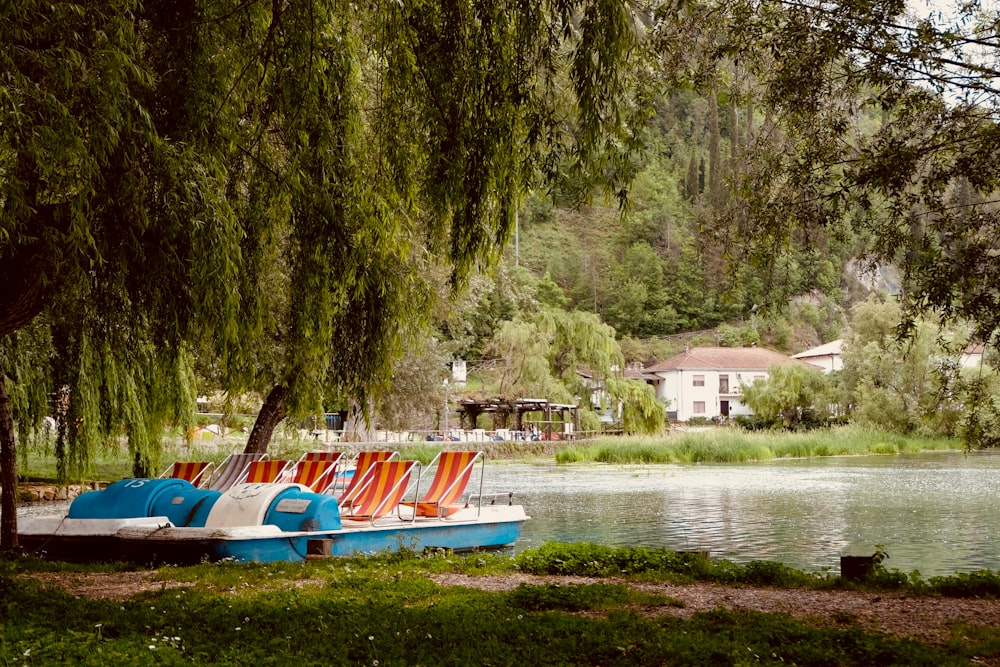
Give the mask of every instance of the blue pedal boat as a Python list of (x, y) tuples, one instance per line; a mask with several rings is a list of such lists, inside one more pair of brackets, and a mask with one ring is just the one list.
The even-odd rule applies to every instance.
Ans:
[(182, 564), (226, 560), (266, 562), (289, 561), (407, 549), (418, 551), (437, 548), (459, 551), (500, 548), (515, 543), (528, 516), (521, 505), (512, 505), (512, 493), (497, 494), (488, 505), (481, 496), (470, 498), (449, 513), (438, 516), (422, 516), (415, 505), (400, 504), (384, 515), (360, 517), (345, 513), (336, 497), (293, 483), (239, 483), (224, 491), (198, 488), (183, 479), (137, 478), (121, 480), (100, 491), (84, 493), (73, 501), (66, 516), (21, 518), (18, 533), (22, 548), (45, 558), (78, 562), (124, 561), (145, 564)]

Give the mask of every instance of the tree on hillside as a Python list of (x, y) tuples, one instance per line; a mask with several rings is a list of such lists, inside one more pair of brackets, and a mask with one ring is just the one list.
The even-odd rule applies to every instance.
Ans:
[[(456, 290), (475, 266), (492, 262), (510, 234), (516, 197), (543, 167), (571, 152), (580, 173), (605, 176), (612, 192), (621, 193), (627, 164), (613, 147), (633, 145), (625, 128), (626, 59), (634, 40), (628, 7), (618, 0), (585, 0), (563, 4), (494, 2), (402, 3), (366, 8), (337, 0), (232, 5), (218, 0), (142, 4), (129, 0), (72, 4), (25, 1), (0, 10), (8, 47), (0, 51), (3, 90), (0, 122), (0, 336), (6, 337), (0, 379), (0, 457), (3, 497), (0, 549), (16, 546), (14, 429), (23, 436), (31, 428), (6, 386), (26, 380), (12, 375), (22, 343), (9, 339), (48, 313), (59, 328), (51, 377), (67, 388), (71, 409), (87, 417), (68, 433), (72, 447), (87, 452), (97, 439), (126, 431), (141, 473), (151, 460), (136, 434), (153, 428), (164, 395), (158, 377), (183, 378), (185, 342), (210, 339), (226, 388), (268, 387), (263, 429), (288, 412), (314, 405), (330, 389), (364, 399), (384, 385), (401, 340), (399, 328), (419, 324), (426, 288), (421, 273), (435, 259), (449, 265)], [(263, 432), (254, 447), (267, 446)]]
[(780, 137), (784, 151), (745, 151), (757, 157), (737, 187), (743, 201), (730, 219), (741, 245), (732, 244), (734, 266), (749, 262), (765, 267), (798, 234), (807, 239), (849, 220), (873, 260), (897, 262), (904, 272), (907, 319), (922, 311), (938, 311), (946, 317), (975, 322), (980, 340), (991, 339), (1000, 327), (1000, 293), (993, 288), (1000, 276), (1000, 257), (994, 247), (1000, 232), (1000, 213), (995, 196), (1000, 184), (1000, 161), (994, 148), (1000, 132), (997, 122), (998, 71), (993, 64), (1000, 47), (995, 28), (996, 12), (981, 8), (979, 2), (955, 3), (952, 24), (906, 16), (907, 3), (845, 0), (839, 2), (719, 0), (715, 2), (660, 6), (657, 35), (663, 71), (669, 80), (710, 87), (735, 60), (753, 79), (732, 92), (753, 100), (769, 115), (757, 136)]

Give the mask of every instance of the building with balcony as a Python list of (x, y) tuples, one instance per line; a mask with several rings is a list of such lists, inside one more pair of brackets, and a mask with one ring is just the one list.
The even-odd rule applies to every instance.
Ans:
[(694, 418), (703, 418), (711, 420), (753, 414), (741, 401), (741, 385), (748, 385), (768, 377), (770, 368), (776, 365), (799, 365), (819, 369), (816, 365), (797, 360), (774, 351), (756, 347), (744, 348), (696, 347), (645, 369), (644, 374), (658, 378), (654, 383), (658, 398), (666, 402), (668, 417), (674, 421), (688, 421)]

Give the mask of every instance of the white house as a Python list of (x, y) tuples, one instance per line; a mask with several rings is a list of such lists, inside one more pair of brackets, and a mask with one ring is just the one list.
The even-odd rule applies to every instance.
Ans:
[(970, 343), (964, 351), (960, 359), (960, 363), (963, 368), (977, 367), (981, 366), (986, 346), (982, 343)]
[(822, 368), (824, 373), (842, 370), (843, 366), (842, 355), (844, 344), (843, 340), (839, 339), (831, 342), (799, 353), (792, 356), (792, 358), (818, 366)]
[(801, 365), (818, 368), (812, 365), (764, 348), (709, 348), (697, 347), (645, 369), (645, 373), (657, 376), (661, 380), (655, 384), (658, 398), (667, 402), (667, 410), (670, 420), (687, 421), (693, 418), (712, 419), (752, 414), (751, 410), (741, 403), (741, 385), (768, 378), (768, 369), (775, 365)]

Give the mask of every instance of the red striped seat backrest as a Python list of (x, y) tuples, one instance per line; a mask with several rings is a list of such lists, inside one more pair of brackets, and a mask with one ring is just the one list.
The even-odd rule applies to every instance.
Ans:
[(188, 462), (174, 462), (170, 477), (187, 481), (197, 486), (201, 480), (201, 478), (209, 462), (203, 461), (192, 461)]
[(384, 515), (393, 510), (399, 503), (406, 491), (411, 473), (415, 463), (414, 461), (394, 460), (396, 461), (376, 461), (371, 468), (370, 481), (361, 488), (356, 498), (350, 503), (351, 509), (351, 514), (355, 516), (375, 519)]
[(337, 462), (333, 460), (307, 460), (297, 462), (290, 481), (310, 487), (316, 493), (323, 493), (333, 482), (333, 476)]
[(430, 486), (420, 502), (425, 503), (429, 502), (444, 505), (454, 503), (464, 492), (468, 484), (475, 460), (479, 452), (473, 451), (442, 451), (439, 456), (437, 469)]
[(395, 451), (361, 451), (358, 455), (355, 469), (346, 489), (340, 499), (342, 503), (349, 502), (354, 499), (367, 480), (373, 465), (376, 463), (390, 460), (398, 454)]
[(249, 466), (245, 482), (248, 483), (270, 483), (275, 481), (287, 465), (287, 460), (264, 460), (252, 462)]

